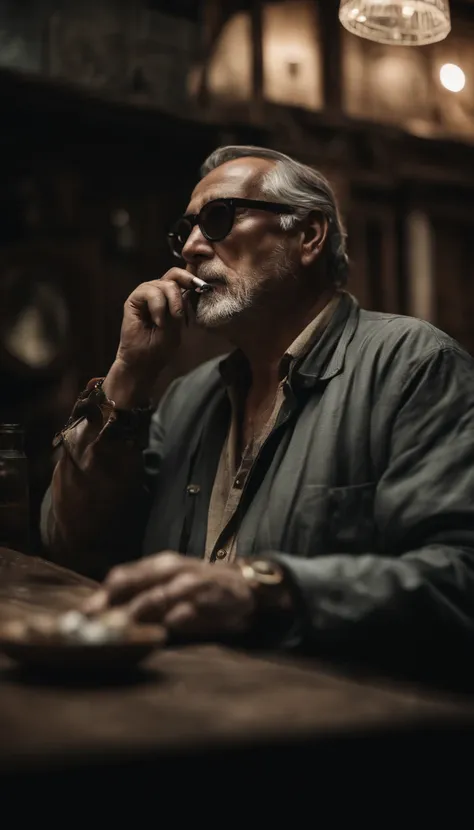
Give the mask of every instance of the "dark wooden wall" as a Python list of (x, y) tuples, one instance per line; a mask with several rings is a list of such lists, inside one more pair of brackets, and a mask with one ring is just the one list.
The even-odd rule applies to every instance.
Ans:
[[(0, 421), (20, 421), (26, 426), (31, 470), (34, 527), (41, 496), (51, 473), (51, 441), (55, 431), (65, 422), (75, 398), (88, 379), (105, 374), (113, 360), (118, 342), (123, 302), (138, 283), (161, 275), (173, 264), (166, 243), (166, 230), (186, 205), (201, 162), (220, 140), (217, 130), (153, 114), (128, 112), (119, 106), (107, 106), (61, 88), (50, 87), (6, 73), (0, 77), (2, 116), (0, 176), (0, 295), (12, 270), (19, 269), (52, 282), (67, 302), (71, 323), (58, 360), (47, 372), (34, 372), (18, 364), (12, 365), (0, 347)], [(171, 378), (228, 347), (224, 342), (189, 330), (182, 350), (161, 380), (157, 392), (161, 392)], [(112, 222), (117, 211), (127, 211), (130, 220), (124, 240)]]
[[(253, 68), (254, 99), (250, 108), (219, 106), (203, 83), (200, 116), (194, 105), (179, 115), (165, 114), (147, 102), (119, 103), (59, 81), (0, 69), (0, 295), (13, 268), (23, 268), (33, 275), (45, 274), (65, 299), (70, 313), (69, 327), (59, 359), (48, 372), (36, 374), (12, 365), (0, 349), (0, 420), (21, 420), (27, 430), (32, 482), (33, 528), (37, 525), (38, 506), (51, 472), (51, 438), (64, 422), (79, 390), (90, 377), (105, 374), (115, 354), (124, 299), (139, 282), (161, 275), (171, 264), (164, 232), (185, 205), (204, 157), (222, 143), (253, 143), (276, 147), (324, 170), (334, 183), (347, 222), (352, 268), (350, 289), (366, 307), (401, 313), (415, 313), (411, 299), (414, 279), (407, 262), (407, 217), (415, 210), (428, 217), (432, 230), (433, 260), (433, 302), (431, 319), (474, 353), (474, 145), (452, 141), (416, 138), (399, 127), (352, 119), (342, 111), (341, 42), (335, 19), (326, 8), (322, 21), (331, 38), (323, 40), (326, 109), (316, 113), (263, 101), (261, 64)], [(158, 396), (172, 378), (229, 347), (216, 336), (188, 330), (178, 356), (158, 383)], [(259, 34), (258, 8), (252, 17), (254, 38)], [(115, 224), (126, 211), (129, 221), (124, 230)]]

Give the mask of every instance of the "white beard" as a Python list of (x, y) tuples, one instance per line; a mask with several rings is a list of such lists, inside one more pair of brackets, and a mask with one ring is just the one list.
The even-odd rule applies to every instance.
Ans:
[[(235, 281), (231, 287), (221, 284), (217, 290), (201, 294), (196, 309), (195, 318), (198, 325), (208, 328), (213, 328), (221, 326), (255, 306), (259, 299), (264, 294), (278, 281), (289, 279), (293, 280), (294, 268), (282, 244), (277, 244), (271, 257), (267, 260), (263, 273), (257, 274), (248, 273), (245, 279)], [(206, 267), (199, 269), (199, 278), (206, 280)], [(219, 275), (210, 269), (207, 274), (208, 278)]]
[(200, 296), (196, 311), (196, 322), (201, 326), (208, 328), (213, 328), (224, 324), (248, 309), (254, 304), (254, 300), (257, 293), (256, 287), (247, 283), (243, 283), (229, 291), (228, 287), (221, 286), (216, 291), (205, 293)]

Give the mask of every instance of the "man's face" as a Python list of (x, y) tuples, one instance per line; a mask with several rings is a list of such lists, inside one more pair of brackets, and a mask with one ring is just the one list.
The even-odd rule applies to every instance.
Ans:
[[(282, 280), (294, 279), (298, 266), (297, 251), (291, 233), (280, 228), (280, 216), (265, 211), (243, 208), (237, 210), (233, 226), (229, 234), (221, 242), (209, 242), (202, 234), (199, 226), (195, 226), (181, 253), (187, 263), (187, 270), (213, 285), (213, 291), (200, 295), (196, 308), (196, 319), (199, 324), (208, 327), (217, 327), (260, 307), (265, 302), (271, 302), (281, 290)], [(265, 198), (259, 189), (259, 184), (263, 175), (274, 167), (274, 162), (265, 159), (245, 158), (228, 162), (215, 169), (199, 182), (194, 191), (186, 212), (197, 214), (206, 203), (217, 198), (234, 197), (257, 199)]]

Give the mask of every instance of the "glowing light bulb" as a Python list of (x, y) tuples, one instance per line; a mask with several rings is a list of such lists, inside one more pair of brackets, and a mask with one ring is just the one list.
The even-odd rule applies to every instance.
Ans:
[(397, 45), (418, 46), (440, 42), (445, 39), (451, 30), (451, 22), (449, 0), (340, 0), (339, 9), (339, 19), (344, 28), (356, 35), (383, 44), (397, 43)]
[(444, 64), (440, 70), (440, 80), (442, 85), (449, 91), (457, 93), (464, 89), (466, 82), (466, 78), (465, 74), (461, 68), (454, 64)]

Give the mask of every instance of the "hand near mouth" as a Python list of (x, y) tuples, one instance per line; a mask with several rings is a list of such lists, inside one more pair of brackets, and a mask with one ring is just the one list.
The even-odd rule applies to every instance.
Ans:
[(148, 399), (158, 375), (166, 366), (180, 344), (183, 322), (187, 321), (187, 302), (195, 296), (197, 301), (202, 290), (213, 290), (204, 281), (183, 269), (174, 267), (160, 279), (143, 283), (135, 289), (125, 303), (120, 342), (115, 361), (103, 385), (104, 391), (118, 407), (127, 409), (139, 406)]

